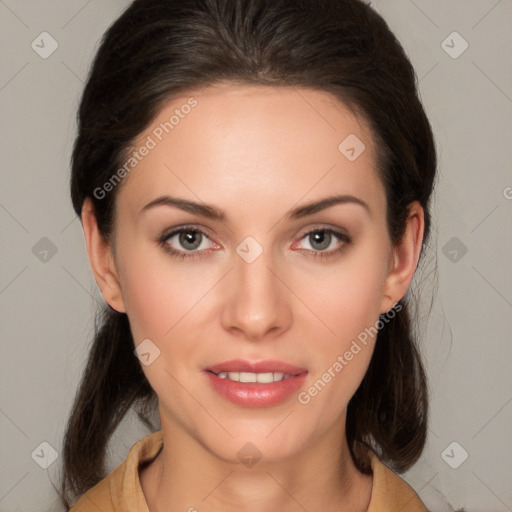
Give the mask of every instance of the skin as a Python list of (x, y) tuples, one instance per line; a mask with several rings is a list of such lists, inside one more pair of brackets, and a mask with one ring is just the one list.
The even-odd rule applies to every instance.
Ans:
[[(306, 406), (298, 402), (296, 394), (277, 406), (253, 409), (237, 406), (220, 397), (210, 386), (202, 370), (209, 365), (237, 358), (253, 360), (277, 359), (309, 369), (302, 391), (309, 388), (350, 348), (352, 341), (404, 296), (417, 266), (424, 230), (423, 210), (418, 203), (411, 203), (404, 239), (393, 247), (385, 224), (386, 197), (376, 169), (376, 148), (367, 123), (329, 94), (315, 90), (222, 83), (170, 100), (133, 146), (139, 148), (156, 127), (192, 96), (199, 102), (123, 181), (117, 192), (114, 233), (108, 243), (99, 234), (90, 200), (83, 203), (82, 218), (87, 249), (94, 276), (106, 301), (117, 311), (127, 312), (136, 346), (148, 337), (161, 350), (160, 356), (143, 369), (157, 396), (165, 449), (140, 475), (142, 488), (151, 511), (220, 510), (340, 510), (367, 511), (372, 489), (372, 477), (359, 473), (350, 455), (345, 434), (346, 406), (367, 370), (374, 344), (373, 338)], [(196, 251), (205, 257), (181, 260), (168, 254), (157, 242), (160, 236), (187, 224), (207, 234)], [(140, 213), (144, 205), (165, 194), (211, 205), (227, 214), (223, 222), (168, 206), (159, 206)], [(285, 218), (289, 210), (337, 194), (350, 194), (366, 202), (370, 211), (355, 203), (338, 204), (298, 220)], [(367, 147), (355, 161), (349, 161), (337, 148), (349, 134), (355, 134)], [(248, 235), (254, 238), (264, 250), (253, 263), (247, 263), (235, 250)], [(344, 231), (352, 241), (347, 243), (334, 236), (325, 250), (308, 232), (328, 228)], [(248, 442), (252, 442), (263, 456), (251, 469), (240, 463), (236, 453)], [(176, 235), (166, 243), (186, 254)], [(321, 251), (332, 253), (328, 258), (317, 257)]]

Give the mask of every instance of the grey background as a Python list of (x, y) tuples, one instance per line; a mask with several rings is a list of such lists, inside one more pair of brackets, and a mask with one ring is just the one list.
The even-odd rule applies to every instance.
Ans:
[[(426, 290), (436, 283), (431, 272), (437, 255), (437, 289), (427, 327), (420, 325), (431, 390), (431, 421), (427, 448), (417, 465), (405, 475), (430, 509), (437, 511), (457, 510), (495, 512), (512, 511), (512, 337), (512, 222), (512, 0), (381, 0), (372, 2), (401, 40), (417, 71), (423, 100), (436, 135), (439, 151), (439, 177), (434, 205), (434, 244), (425, 261)], [(1, 435), (0, 511), (60, 511), (50, 479), (56, 482), (61, 458), (44, 470), (35, 461), (49, 460), (52, 450), (60, 451), (64, 426), (91, 340), (94, 310), (102, 300), (89, 267), (80, 222), (74, 217), (68, 193), (69, 162), (75, 130), (75, 115), (83, 83), (101, 35), (129, 2), (125, 1), (0, 0), (1, 51), (0, 84), (0, 126), (1, 172), (0, 209), (1, 236), (0, 295), (2, 354), (0, 361), (0, 431)], [(132, 444), (147, 433), (130, 415), (111, 441), (110, 470), (123, 460)], [(52, 48), (44, 30), (58, 42), (58, 49), (44, 60), (31, 46), (34, 40), (40, 52)], [(429, 293), (416, 289), (422, 298)]]

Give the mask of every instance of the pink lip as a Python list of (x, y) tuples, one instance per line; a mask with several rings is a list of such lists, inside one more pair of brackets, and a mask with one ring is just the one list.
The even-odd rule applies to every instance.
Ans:
[[(302, 386), (309, 370), (279, 361), (270, 360), (258, 362), (239, 360), (232, 360), (205, 368), (204, 374), (208, 377), (210, 384), (215, 391), (232, 403), (239, 406), (253, 408), (275, 406), (288, 398)], [(243, 383), (216, 376), (221, 372), (244, 372), (257, 373), (278, 372), (290, 375), (288, 379), (270, 383)]]

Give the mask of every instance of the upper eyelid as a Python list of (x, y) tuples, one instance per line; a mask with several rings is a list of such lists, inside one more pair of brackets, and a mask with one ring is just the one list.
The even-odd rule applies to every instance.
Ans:
[[(185, 225), (172, 228), (170, 228), (167, 233), (165, 229), (162, 236), (166, 237), (185, 231), (197, 231), (209, 236), (207, 228), (196, 226), (198, 225)], [(328, 226), (324, 224), (319, 224), (316, 226), (308, 229), (301, 235), (304, 236), (312, 232), (321, 231), (329, 231), (342, 234), (346, 234), (348, 237), (348, 233), (346, 229), (340, 227)]]
[(206, 228), (200, 227), (193, 225), (183, 225), (185, 226), (180, 226), (173, 228), (164, 231), (161, 237), (162, 238), (166, 239), (176, 235), (182, 232), (186, 232), (195, 231), (200, 232), (209, 238), (211, 238)]
[(208, 239), (214, 243), (211, 236), (207, 233), (205, 229), (193, 226), (182, 226), (184, 227), (179, 227), (169, 230), (169, 232), (166, 232), (159, 238), (165, 242), (177, 235), (183, 232), (199, 232), (203, 235), (207, 237)]

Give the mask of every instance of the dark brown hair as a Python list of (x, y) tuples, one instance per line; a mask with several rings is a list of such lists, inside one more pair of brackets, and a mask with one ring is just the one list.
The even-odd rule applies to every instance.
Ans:
[[(220, 81), (281, 86), (306, 87), (328, 92), (358, 112), (370, 124), (378, 147), (379, 173), (387, 196), (387, 222), (391, 239), (396, 244), (403, 235), (410, 202), (418, 200), (426, 212), (422, 256), (430, 233), (429, 203), (436, 173), (436, 152), (431, 128), (418, 96), (415, 73), (403, 49), (382, 18), (361, 0), (137, 0), (132, 3), (105, 33), (88, 77), (78, 111), (78, 132), (72, 154), (71, 196), (75, 212), (79, 217), (85, 197), (92, 199), (99, 228), (106, 241), (112, 232), (116, 188), (100, 200), (93, 193), (116, 173), (137, 136), (149, 125), (161, 107), (175, 95)], [(155, 429), (147, 416), (156, 404), (155, 396), (134, 353), (134, 344), (127, 315), (105, 308), (98, 315), (93, 343), (66, 429), (63, 447), (61, 499), (68, 506), (69, 493), (81, 494), (105, 477), (106, 444), (126, 413), (132, 406), (151, 430)], [(424, 368), (412, 334), (408, 300), (403, 299), (401, 311), (379, 331), (375, 350), (364, 380), (348, 404), (346, 437), (354, 460), (361, 472), (370, 472), (365, 449), (369, 446), (398, 473), (410, 467), (419, 457), (426, 441), (428, 397)]]

